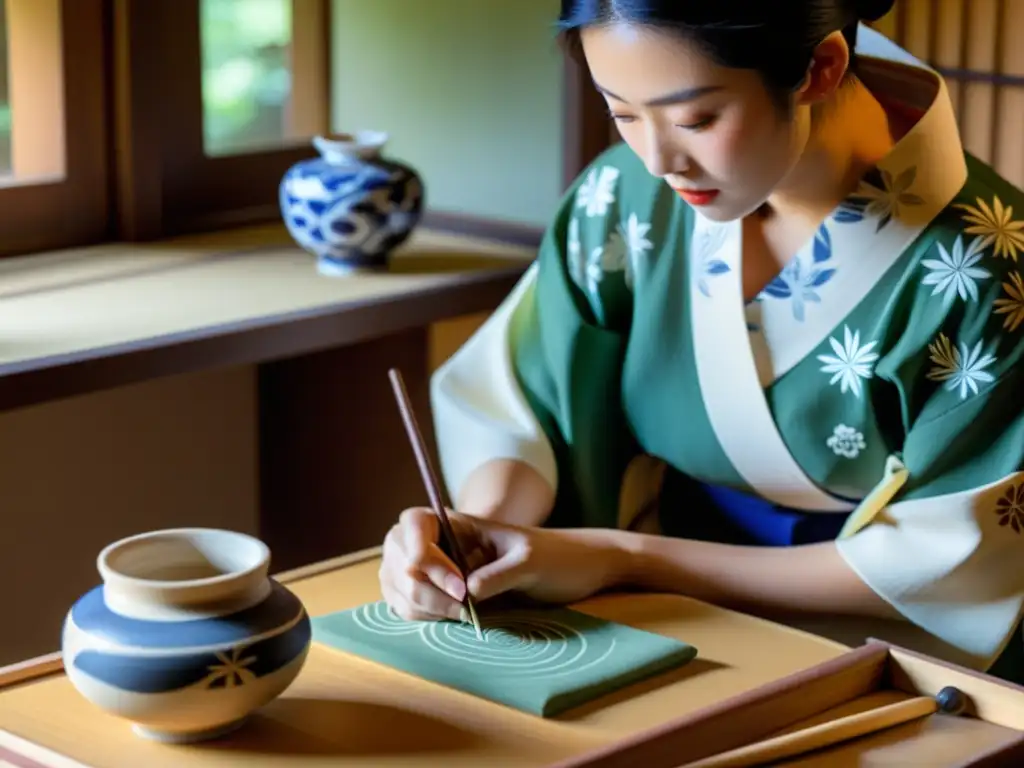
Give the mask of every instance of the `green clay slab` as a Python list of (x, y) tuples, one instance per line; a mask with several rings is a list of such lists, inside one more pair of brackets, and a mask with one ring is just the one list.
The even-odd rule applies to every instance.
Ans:
[(356, 655), (421, 678), (533, 714), (548, 718), (637, 682), (686, 664), (698, 655), (693, 645), (561, 607), (505, 610), (480, 616), (485, 639), (479, 641), (472, 625), (456, 622), (408, 622), (398, 618), (383, 601), (313, 618), (313, 642)]

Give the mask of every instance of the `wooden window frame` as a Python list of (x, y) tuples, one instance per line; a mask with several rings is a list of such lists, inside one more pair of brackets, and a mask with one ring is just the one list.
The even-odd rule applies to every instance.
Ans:
[[(110, 194), (107, 176), (109, 151), (106, 68), (107, 32), (104, 0), (1, 0), (7, 7), (10, 92), (12, 111), (12, 150), (15, 177), (0, 188), (0, 257), (68, 247), (104, 240), (110, 233)], [(32, 13), (25, 13), (26, 3), (33, 4)]]
[[(279, 219), (278, 188), (282, 176), (292, 164), (315, 155), (308, 138), (286, 141), (274, 149), (208, 157), (204, 149), (201, 75), (200, 0), (113, 0), (114, 72), (115, 177), (117, 181), (117, 232), (125, 240), (145, 240)], [(293, 15), (291, 119), (297, 131), (310, 135), (329, 132), (330, 89), (329, 0), (292, 0)]]
[(584, 64), (564, 52), (562, 121), (563, 127), (563, 169), (562, 178), (563, 188), (568, 188), (585, 168), (615, 141), (614, 130), (609, 128), (608, 111), (606, 103), (594, 86), (588, 70)]
[[(16, 211), (16, 226), (7, 227), (0, 211), (0, 257), (115, 241), (146, 241), (236, 226), (280, 222), (278, 191), (281, 178), (292, 164), (316, 155), (308, 137), (331, 130), (331, 0), (292, 0), (292, 92), (289, 106), (291, 135), (303, 136), (264, 150), (209, 157), (204, 148), (200, 0), (38, 0), (60, 4), (66, 22), (62, 27), (64, 106), (59, 133), (67, 138), (67, 177), (59, 182), (0, 188), (0, 207)], [(423, 225), (439, 230), (533, 246), (540, 242), (544, 228), (426, 210)], [(605, 122), (584, 117), (574, 129), (565, 131), (566, 169), (583, 161), (594, 147), (577, 141), (578, 132)], [(0, 0), (4, 2), (32, 2), (36, 0)], [(49, 149), (62, 143), (52, 139)]]
[[(12, 8), (21, 3), (49, 4), (61, 14), (60, 35), (39, 34), (29, 46), (15, 29), (11, 42), (12, 93), (16, 165), (36, 173), (62, 169), (54, 178), (0, 185), (0, 257), (115, 240), (148, 240), (192, 232), (280, 220), (277, 187), (288, 166), (316, 154), (305, 138), (272, 149), (212, 157), (204, 152), (201, 76), (200, 0), (0, 0)], [(308, 135), (330, 131), (330, 0), (293, 0), (292, 118), (295, 134)], [(563, 147), (563, 186), (571, 184), (586, 165), (616, 139), (605, 117), (605, 106), (584, 68), (567, 55), (564, 62)], [(1013, 166), (1021, 152), (995, 152), (1013, 130), (998, 119), (1002, 100), (984, 90), (999, 87), (1022, 88), (1024, 71), (978, 70), (963, 40), (957, 57), (931, 39), (920, 53), (948, 78), (960, 108), (968, 95), (991, 105), (990, 137), (980, 142)], [(533, 243), (539, 234), (466, 217), (427, 212), (426, 224), (446, 229)], [(875, 26), (904, 44), (908, 4), (901, 0), (892, 14)], [(19, 99), (18, 93), (51, 93), (49, 98)], [(999, 18), (1004, 16), (1007, 0), (997, 0)], [(1001, 49), (987, 57), (1002, 60)]]

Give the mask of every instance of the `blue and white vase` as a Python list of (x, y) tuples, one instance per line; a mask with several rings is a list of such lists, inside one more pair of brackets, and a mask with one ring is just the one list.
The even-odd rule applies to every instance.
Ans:
[(316, 256), (319, 272), (330, 275), (346, 274), (356, 270), (379, 269), (387, 266), (389, 254), (409, 237), (422, 216), (424, 193), (422, 179), (411, 167), (382, 156), (381, 152), (388, 139), (386, 132), (365, 131), (353, 135), (319, 136), (311, 140), (321, 157), (299, 162), (290, 168), (281, 181), (279, 198), (283, 219), (290, 234), (299, 245)]
[(299, 598), (268, 576), (270, 554), (263, 542), (238, 532), (199, 528), (156, 531), (123, 539), (103, 549), (97, 560), (103, 583), (82, 596), (71, 608), (64, 622), (62, 645), (64, 668), (71, 683), (85, 698), (107, 712), (130, 721), (139, 737), (182, 744), (217, 737), (238, 728), (250, 713), (279, 696), (294, 681), (304, 663), (311, 641), (310, 620)]

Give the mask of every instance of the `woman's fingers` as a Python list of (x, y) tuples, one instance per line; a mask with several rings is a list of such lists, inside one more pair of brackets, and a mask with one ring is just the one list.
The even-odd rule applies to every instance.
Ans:
[(462, 606), (461, 602), (452, 598), (449, 594), (443, 592), (430, 582), (410, 574), (396, 573), (394, 579), (393, 584), (396, 590), (408, 600), (410, 608), (423, 615), (435, 618), (459, 619)]
[(524, 545), (514, 546), (502, 552), (498, 558), (486, 563), (471, 571), (468, 581), (470, 593), (475, 600), (483, 601), (511, 591), (524, 589), (531, 575), (529, 560), (530, 549)]
[(467, 572), (471, 573), (484, 565), (489, 561), (493, 559), (493, 553), (489, 553), (479, 546), (473, 548), (470, 552), (466, 553), (466, 558)]
[(402, 512), (396, 527), (405, 554), (411, 561), (416, 562), (425, 558), (430, 548), (438, 546), (440, 533), (440, 522), (435, 514), (430, 510), (422, 508), (411, 508)]
[(436, 621), (446, 619), (458, 620), (461, 616), (462, 606), (431, 584), (400, 573), (385, 572), (382, 576), (381, 589), (385, 600), (394, 612), (403, 619), (411, 621)]
[(383, 597), (395, 613), (406, 620), (423, 620), (460, 619), (466, 589), (465, 583), (454, 564), (441, 550), (437, 543), (440, 530), (439, 521), (431, 510), (417, 509), (406, 510), (385, 538), (379, 578)]
[(407, 621), (436, 621), (442, 618), (424, 612), (416, 608), (406, 596), (386, 582), (382, 582), (382, 594), (391, 611), (400, 618)]
[(436, 587), (456, 601), (464, 600), (465, 593), (465, 584), (456, 566), (448, 556), (444, 554), (439, 545), (440, 522), (432, 510), (413, 508), (403, 513), (399, 524), (402, 534), (402, 547), (409, 565), (408, 572), (414, 576), (423, 575)]

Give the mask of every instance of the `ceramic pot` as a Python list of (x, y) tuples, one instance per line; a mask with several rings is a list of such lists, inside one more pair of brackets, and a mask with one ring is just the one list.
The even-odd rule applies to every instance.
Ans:
[(172, 529), (141, 534), (111, 544), (100, 553), (97, 564), (103, 583), (82, 596), (71, 608), (64, 622), (62, 645), (64, 666), (71, 683), (85, 698), (109, 713), (130, 720), (137, 735), (161, 741), (188, 742), (217, 737), (241, 725), (250, 713), (279, 696), (293, 681), (305, 662), (312, 631), (308, 615), (297, 597), (268, 576), (270, 552), (261, 541), (241, 533), (211, 529)]
[(311, 141), (321, 156), (297, 163), (288, 170), (280, 184), (280, 204), (285, 226), (299, 245), (317, 257), (320, 273), (333, 275), (386, 267), (389, 254), (406, 240), (419, 222), (423, 206), (423, 183), (417, 172), (408, 166), (381, 156), (389, 135), (383, 132), (366, 131), (351, 135), (318, 136)]

